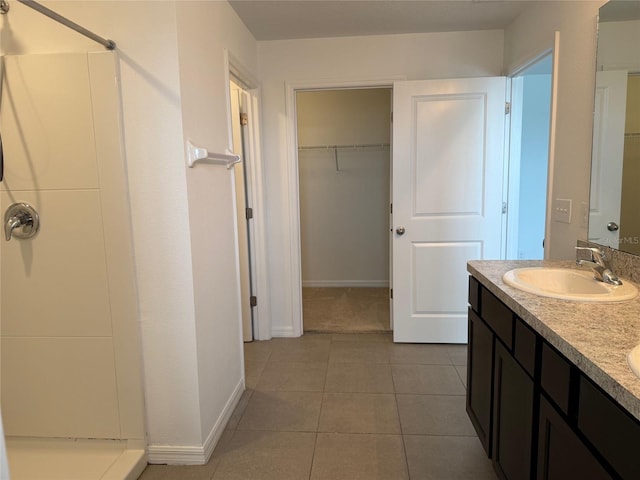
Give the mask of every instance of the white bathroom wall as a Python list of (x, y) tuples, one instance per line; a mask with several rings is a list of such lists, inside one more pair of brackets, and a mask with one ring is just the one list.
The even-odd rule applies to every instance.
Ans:
[(293, 318), (293, 301), (299, 293), (292, 290), (292, 280), (297, 273), (293, 271), (290, 259), (292, 237), (289, 221), (291, 215), (289, 191), (290, 176), (297, 173), (288, 171), (287, 143), (288, 139), (285, 94), (287, 84), (341, 83), (375, 81), (388, 85), (392, 80), (464, 77), (499, 75), (502, 69), (503, 47), (503, 31), (487, 31), (330, 38), (320, 39), (258, 42), (263, 108), (263, 140), (266, 195), (269, 212), (268, 232), (272, 333), (278, 336), (292, 335), (299, 319)]
[(598, 38), (597, 61), (597, 70), (625, 70), (640, 71), (640, 54), (636, 46), (640, 44), (640, 20), (634, 20), (632, 21), (608, 22), (601, 22), (598, 26), (599, 31)]
[[(248, 69), (256, 70), (256, 44), (226, 2), (172, 2), (94, 1), (90, 2), (58, 1), (42, 3), (94, 31), (117, 42), (122, 93), (122, 111), (130, 196), (138, 298), (139, 326), (141, 332), (148, 439), (153, 461), (201, 462), (214, 443), (242, 383), (241, 345), (234, 321), (238, 309), (232, 215), (231, 178), (227, 171), (191, 172), (187, 178), (184, 141), (187, 135), (214, 151), (227, 148), (226, 86), (222, 48), (229, 46)], [(5, 54), (102, 50), (101, 46), (16, 2), (2, 19), (0, 46)], [(189, 85), (181, 91), (180, 81)], [(190, 51), (199, 53), (190, 59)], [(189, 21), (198, 28), (192, 31)], [(200, 195), (203, 203), (194, 201)]]
[(390, 133), (391, 89), (386, 88), (309, 91), (297, 93), (296, 99), (298, 146), (349, 145), (387, 145), (386, 147), (344, 148), (337, 151), (337, 168), (334, 149), (299, 149), (298, 154), (302, 272), (303, 286), (339, 286), (384, 287), (389, 285), (389, 233)]
[[(186, 172), (194, 286), (195, 318), (198, 359), (202, 441), (209, 453), (222, 432), (244, 388), (239, 271), (237, 251), (234, 172), (222, 166), (198, 165)], [(222, 152), (233, 147), (228, 116), (229, 84), (225, 61), (225, 50), (249, 74), (257, 77), (257, 44), (227, 2), (179, 1), (177, 7), (178, 44), (184, 138), (206, 147), (212, 152)]]
[(582, 1), (576, 2), (550, 1), (546, 2), (533, 2), (505, 31), (505, 70), (509, 72), (529, 61), (553, 46), (555, 31), (560, 32), (559, 70), (556, 74), (558, 81), (556, 96), (557, 100), (555, 142), (552, 152), (555, 164), (551, 173), (553, 180), (551, 198), (572, 199), (573, 212), (571, 224), (551, 221), (551, 229), (547, 232), (548, 254), (551, 258), (576, 258), (574, 249), (577, 239), (587, 239), (587, 229), (581, 220), (580, 209), (583, 202), (589, 202), (595, 73), (596, 23), (599, 7), (605, 2), (599, 1)]

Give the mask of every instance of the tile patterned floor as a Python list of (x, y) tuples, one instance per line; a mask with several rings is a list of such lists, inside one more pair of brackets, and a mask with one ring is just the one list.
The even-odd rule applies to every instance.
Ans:
[(208, 464), (203, 466), (148, 466), (139, 480), (450, 480), (493, 480), (497, 478), (465, 413), (466, 345), (440, 345), (393, 344), (389, 334), (306, 334), (298, 339), (276, 339), (245, 344), (245, 355), (247, 388)]

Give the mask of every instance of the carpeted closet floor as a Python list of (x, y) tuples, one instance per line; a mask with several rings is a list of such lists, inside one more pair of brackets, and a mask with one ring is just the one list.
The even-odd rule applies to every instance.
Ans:
[(304, 287), (303, 292), (303, 328), (305, 332), (322, 332), (329, 333), (352, 332), (390, 332), (390, 301), (388, 288), (362, 288), (350, 287), (346, 288), (330, 287)]

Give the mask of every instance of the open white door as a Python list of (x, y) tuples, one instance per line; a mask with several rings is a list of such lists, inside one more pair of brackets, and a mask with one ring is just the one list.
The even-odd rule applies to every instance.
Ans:
[(596, 73), (596, 92), (594, 114), (593, 149), (589, 225), (589, 240), (597, 243), (615, 248), (619, 248), (619, 234), (622, 181), (627, 85), (628, 76), (626, 71), (601, 71)]
[(392, 195), (393, 203), (393, 324), (395, 342), (433, 343), (467, 343), (467, 306), (468, 278), (466, 262), (472, 259), (500, 259), (504, 234), (502, 227), (505, 103), (506, 79), (500, 77), (399, 82), (394, 84), (393, 165)]

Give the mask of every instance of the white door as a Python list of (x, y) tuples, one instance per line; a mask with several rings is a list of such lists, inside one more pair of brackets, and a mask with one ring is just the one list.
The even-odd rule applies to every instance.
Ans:
[(393, 321), (395, 342), (441, 343), (465, 343), (467, 339), (467, 309), (468, 275), (465, 262), (472, 259), (500, 259), (504, 233), (502, 228), (503, 174), (506, 79), (502, 77), (465, 79), (398, 82), (394, 84), (393, 167), (392, 193), (393, 205)]
[(246, 153), (244, 133), (245, 124), (241, 119), (241, 114), (246, 114), (247, 95), (245, 91), (232, 80), (230, 84), (233, 148), (234, 152), (242, 155), (243, 161), (234, 165), (238, 243), (241, 296), (241, 302), (243, 341), (248, 342), (253, 341), (253, 318), (251, 272), (250, 247), (249, 237), (250, 235), (247, 212), (246, 178), (245, 171), (247, 158)]
[(619, 231), (613, 224), (620, 226), (620, 214), (625, 123), (627, 86), (627, 71), (601, 71), (596, 73), (596, 92), (594, 114), (593, 146), (589, 226), (589, 240), (597, 243), (615, 248), (619, 247)]

